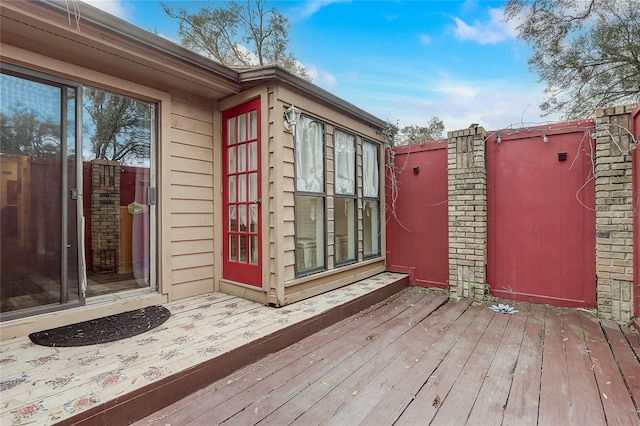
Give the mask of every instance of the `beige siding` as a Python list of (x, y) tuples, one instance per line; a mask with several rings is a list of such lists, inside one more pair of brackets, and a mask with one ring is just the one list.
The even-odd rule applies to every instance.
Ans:
[(214, 173), (213, 161), (214, 155), (213, 109), (184, 101), (172, 102), (170, 157), (168, 169), (170, 174), (170, 212), (171, 268), (171, 297), (176, 299), (214, 291), (214, 183), (217, 179)]

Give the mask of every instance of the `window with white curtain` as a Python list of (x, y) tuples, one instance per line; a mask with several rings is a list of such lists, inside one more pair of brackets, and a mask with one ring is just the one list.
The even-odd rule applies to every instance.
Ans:
[(356, 261), (356, 218), (355, 211), (356, 205), (355, 164), (356, 136), (337, 129), (334, 132), (334, 165), (335, 187), (334, 214), (334, 259), (336, 265)]
[(325, 209), (326, 203), (325, 164), (325, 129), (323, 123), (306, 116), (302, 116), (295, 127), (295, 140), (294, 144), (295, 162), (295, 180), (296, 186), (295, 209), (296, 254), (295, 258), (296, 274), (300, 276), (326, 269), (326, 231)]
[(363, 252), (365, 257), (372, 257), (380, 255), (380, 211), (379, 164), (379, 145), (375, 143), (367, 141), (363, 141), (362, 146), (362, 173), (363, 209), (362, 213), (363, 217)]

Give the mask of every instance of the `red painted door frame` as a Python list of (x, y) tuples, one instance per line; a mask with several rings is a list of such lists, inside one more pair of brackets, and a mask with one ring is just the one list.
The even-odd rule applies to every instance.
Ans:
[(261, 122), (260, 99), (258, 98), (223, 112), (222, 117), (223, 132), (222, 136), (223, 224), (223, 278), (257, 287), (262, 287), (262, 254), (261, 215), (262, 211), (261, 190)]

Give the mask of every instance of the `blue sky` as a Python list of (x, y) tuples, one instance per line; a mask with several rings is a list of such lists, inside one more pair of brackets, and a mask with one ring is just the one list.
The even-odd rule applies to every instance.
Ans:
[[(468, 127), (470, 123), (479, 123), (489, 130), (558, 120), (558, 116), (542, 116), (539, 106), (543, 99), (543, 86), (535, 75), (528, 70), (527, 61), (531, 53), (527, 45), (515, 38), (515, 23), (503, 21), (504, 1), (460, 0), (439, 1), (427, 0), (317, 0), (313, 1), (271, 0), (267, 3), (277, 8), (290, 22), (290, 50), (309, 71), (315, 84), (381, 118), (401, 125), (425, 125), (431, 116), (437, 116), (443, 120), (447, 131)], [(155, 31), (177, 42), (177, 22), (165, 15), (158, 0), (85, 0), (89, 3), (145, 29)], [(173, 5), (192, 3), (184, 1), (168, 1)]]

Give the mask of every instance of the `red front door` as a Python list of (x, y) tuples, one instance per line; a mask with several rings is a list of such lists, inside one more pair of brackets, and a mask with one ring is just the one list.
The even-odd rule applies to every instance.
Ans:
[(260, 111), (260, 100), (256, 99), (222, 113), (223, 133), (223, 236), (224, 240), (223, 251), (223, 278), (262, 288), (261, 253), (261, 189), (260, 154), (261, 150)]

